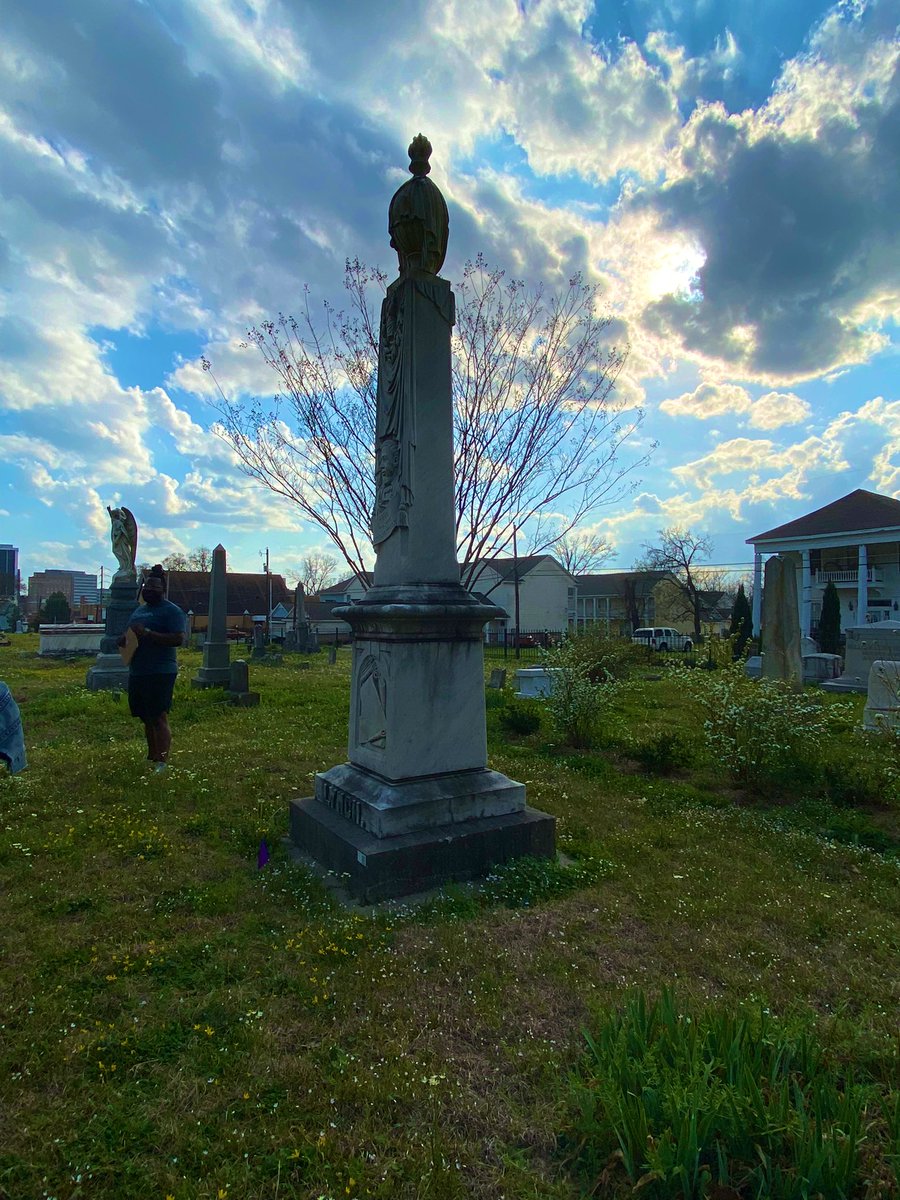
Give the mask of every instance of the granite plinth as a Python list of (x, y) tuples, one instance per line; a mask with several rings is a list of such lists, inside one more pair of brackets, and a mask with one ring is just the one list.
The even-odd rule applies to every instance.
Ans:
[(869, 675), (872, 665), (877, 661), (900, 661), (900, 622), (888, 621), (872, 625), (853, 627), (847, 630), (843, 672), (838, 678), (822, 681), (822, 689), (838, 692), (867, 693)]
[[(228, 660), (228, 649), (226, 645), (225, 650), (225, 664), (220, 666), (201, 666), (198, 670), (197, 674), (191, 681), (192, 687), (203, 689), (213, 687), (228, 687), (231, 679), (231, 669)], [(204, 657), (206, 657), (205, 648), (204, 649)]]
[(392, 837), (442, 826), (458, 825), (472, 819), (504, 815), (523, 810), (525, 806), (525, 786), (487, 768), (449, 773), (429, 778), (409, 778), (399, 781), (388, 780), (350, 763), (345, 763), (315, 776), (315, 796), (316, 800), (378, 838)]
[(363, 904), (410, 894), (447, 883), (476, 879), (501, 864), (520, 857), (551, 858), (555, 856), (555, 818), (526, 807), (518, 812), (482, 818), (387, 838), (378, 838), (312, 797), (290, 802), (291, 841), (328, 869), (342, 876), (351, 895)]
[(88, 690), (107, 690), (128, 691), (129, 669), (123, 662), (119, 654), (99, 653), (93, 666), (88, 670), (86, 678), (86, 686)]

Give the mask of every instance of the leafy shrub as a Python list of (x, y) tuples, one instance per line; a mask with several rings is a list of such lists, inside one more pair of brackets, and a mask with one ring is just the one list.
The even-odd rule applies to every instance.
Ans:
[(900, 804), (900, 757), (895, 739), (859, 731), (851, 738), (844, 738), (839, 748), (830, 748), (822, 762), (823, 789), (825, 796), (835, 805), (849, 808), (890, 806)]
[[(552, 689), (545, 702), (557, 739), (564, 744), (576, 748), (590, 748), (593, 744), (602, 718), (609, 718), (610, 709), (619, 691), (620, 684), (599, 667), (593, 671), (582, 656), (583, 646), (579, 645), (580, 639), (567, 639), (562, 645), (543, 654), (543, 664), (554, 673)], [(602, 673), (604, 678), (593, 678), (598, 673)]]
[(734, 781), (759, 792), (778, 787), (794, 792), (817, 790), (821, 776), (821, 757), (835, 730), (847, 721), (843, 706), (811, 691), (797, 692), (777, 681), (748, 679), (740, 662), (723, 667), (714, 673), (681, 671), (680, 677), (686, 690), (698, 701), (705, 715), (703, 729), (708, 748), (719, 763), (728, 770)]
[(606, 1015), (586, 1037), (588, 1052), (573, 1085), (575, 1158), (591, 1180), (596, 1180), (616, 1151), (631, 1181), (649, 1196), (691, 1199), (724, 1194), (791, 1200), (816, 1196), (849, 1197), (860, 1182), (860, 1147), (866, 1135), (868, 1105), (878, 1105), (878, 1089), (846, 1078), (829, 1063), (810, 1023), (791, 1034), (762, 1012), (757, 1020), (712, 1007), (692, 1014), (683, 1011), (668, 990), (652, 1005), (639, 993), (619, 1014)]
[(519, 736), (524, 736), (537, 732), (541, 724), (541, 711), (538, 701), (527, 699), (510, 699), (500, 712), (499, 718), (501, 726), (506, 733)]
[(604, 682), (608, 680), (623, 680), (629, 677), (634, 667), (644, 663), (646, 656), (643, 648), (622, 637), (615, 637), (596, 627), (588, 627), (568, 637), (565, 643), (570, 662), (582, 664), (586, 667), (592, 682)]
[(675, 770), (690, 766), (694, 759), (694, 750), (686, 738), (678, 731), (662, 730), (634, 745), (628, 753), (649, 773), (663, 775), (671, 774)]

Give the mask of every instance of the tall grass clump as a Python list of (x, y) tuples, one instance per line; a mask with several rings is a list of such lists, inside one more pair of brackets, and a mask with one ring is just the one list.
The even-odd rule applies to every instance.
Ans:
[(673, 993), (666, 991), (652, 1004), (639, 992), (620, 1012), (605, 1016), (586, 1037), (587, 1052), (573, 1084), (575, 1161), (579, 1170), (596, 1182), (618, 1162), (636, 1189), (649, 1196), (697, 1200), (722, 1195), (783, 1200), (809, 1200), (820, 1196), (835, 1200), (852, 1196), (860, 1180), (861, 1149), (869, 1133), (874, 1144), (865, 1148), (889, 1172), (890, 1121), (883, 1118), (894, 1102), (873, 1083), (858, 1082), (832, 1065), (808, 1022), (789, 1032), (761, 1011), (752, 1021), (738, 1012), (711, 1007), (691, 1014), (680, 1007)]
[(723, 664), (717, 672), (679, 671), (679, 678), (687, 692), (698, 702), (704, 714), (703, 731), (707, 746), (715, 760), (727, 769), (734, 782), (760, 793), (775, 788), (795, 792), (819, 785), (823, 753), (838, 730), (846, 727), (848, 718), (843, 706), (811, 691), (795, 691), (778, 681), (748, 679), (740, 663)]

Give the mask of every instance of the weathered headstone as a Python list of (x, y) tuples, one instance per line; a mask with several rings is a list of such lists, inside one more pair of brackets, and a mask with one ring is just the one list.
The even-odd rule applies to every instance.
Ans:
[(241, 658), (231, 663), (228, 690), (228, 699), (231, 704), (243, 707), (252, 707), (258, 705), (260, 698), (259, 693), (250, 691), (249, 684), (249, 670), (247, 662)]
[(333, 643), (328, 645), (328, 661), (330, 665), (336, 664), (337, 648)]
[(138, 527), (132, 512), (123, 506), (115, 509), (107, 508), (110, 516), (112, 550), (119, 564), (110, 585), (103, 636), (95, 663), (87, 672), (86, 685), (89, 690), (127, 690), (129, 671), (118, 652), (118, 639), (125, 631), (139, 599), (139, 583), (135, 564), (138, 539)]
[(228, 687), (231, 675), (229, 661), (230, 655), (227, 637), (227, 596), (226, 551), (220, 543), (213, 551), (210, 578), (207, 636), (203, 646), (203, 660), (197, 674), (191, 681), (194, 688)]
[(506, 669), (493, 668), (491, 674), (488, 687), (492, 689), (504, 689), (506, 682)]
[(498, 863), (523, 855), (547, 858), (555, 853), (554, 818), (526, 807), (524, 786), (487, 768), (482, 630), (486, 622), (506, 615), (493, 604), (476, 599), (461, 586), (456, 554), (450, 344), (455, 302), (449, 283), (436, 275), (445, 258), (448, 230), (447, 208), (439, 189), (427, 178), (431, 145), (420, 134), (410, 146), (412, 178), (397, 191), (390, 204), (389, 227), (401, 270), (382, 303), (376, 414), (376, 494), (371, 529), (377, 555), (373, 585), (361, 601), (335, 610), (354, 630), (348, 762), (316, 776), (314, 797), (291, 802), (291, 834), (296, 845), (345, 878), (350, 893), (366, 902), (480, 875)]
[(900, 730), (900, 661), (877, 660), (873, 663), (869, 673), (867, 698), (863, 718), (863, 724), (866, 729), (888, 733), (894, 733)]
[(265, 632), (262, 624), (258, 623), (254, 625), (253, 636), (253, 646), (251, 658), (255, 660), (265, 658), (267, 654), (265, 640)]
[(763, 636), (762, 677), (782, 681), (799, 690), (802, 686), (802, 664), (796, 571), (792, 560), (775, 554), (766, 561), (763, 600), (762, 631)]
[(885, 621), (877, 624), (852, 627), (847, 629), (843, 673), (836, 678), (822, 684), (823, 689), (841, 692), (866, 692), (871, 668), (876, 661), (900, 661), (900, 621)]

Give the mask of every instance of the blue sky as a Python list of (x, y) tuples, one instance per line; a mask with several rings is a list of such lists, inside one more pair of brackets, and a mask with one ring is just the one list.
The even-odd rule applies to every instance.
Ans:
[(8, 7), (0, 58), (0, 541), (19, 545), (22, 570), (111, 567), (106, 504), (125, 503), (139, 519), (142, 559), (222, 541), (234, 569), (256, 570), (266, 545), (275, 569), (291, 575), (305, 552), (330, 549), (315, 526), (243, 476), (227, 446), (216, 435), (211, 380), (197, 366), (205, 354), (229, 395), (269, 395), (273, 384), (256, 351), (238, 348), (249, 323), (299, 308), (305, 283), (316, 300), (339, 299), (345, 257), (394, 269), (386, 234), (386, 205), (405, 172), (407, 141), (421, 128), (434, 143), (433, 167), (451, 212), (449, 279), (477, 252), (515, 276), (557, 288), (576, 270), (597, 285), (632, 350), (619, 384), (622, 398), (646, 411), (635, 454), (657, 443), (629, 498), (595, 513), (589, 523), (617, 546), (613, 568), (627, 568), (662, 526), (681, 525), (711, 535), (718, 564), (747, 562), (746, 538), (862, 487), (900, 497), (900, 393), (897, 382), (900, 299), (900, 1), (872, 0), (836, 5), (787, 0), (444, 1), (407, 0), (383, 7), (355, 0), (78, 0), (43, 0)]

